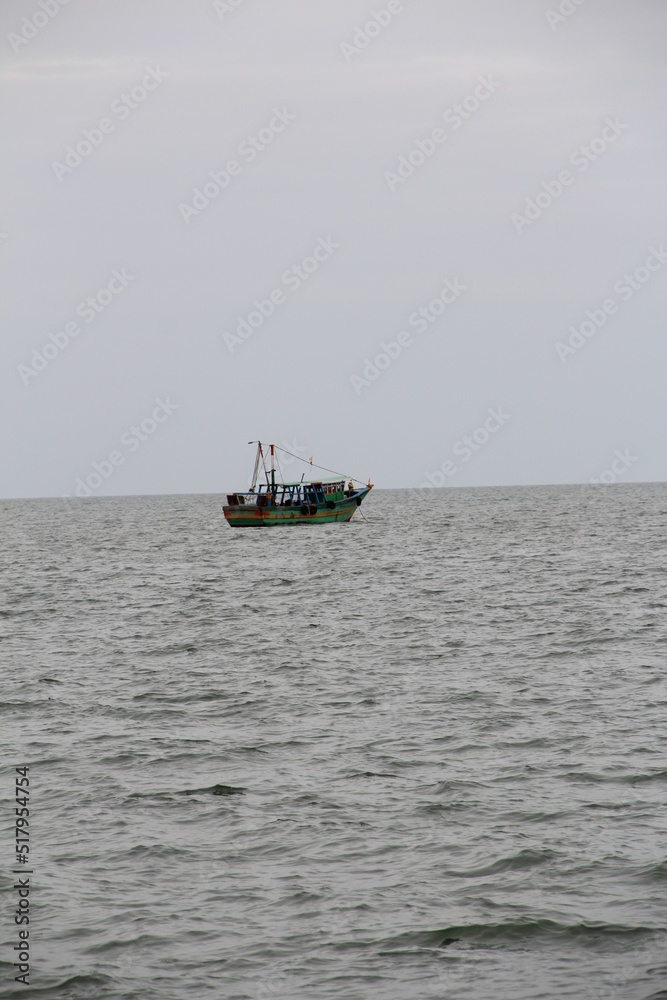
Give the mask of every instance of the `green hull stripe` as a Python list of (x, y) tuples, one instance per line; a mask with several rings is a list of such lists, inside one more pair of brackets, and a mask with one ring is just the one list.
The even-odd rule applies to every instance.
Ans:
[(298, 508), (294, 510), (288, 510), (265, 508), (254, 508), (252, 513), (242, 507), (223, 506), (223, 511), (229, 525), (243, 527), (250, 526), (254, 527), (267, 526), (324, 523), (346, 522), (350, 520), (358, 506), (356, 500), (351, 504), (345, 504), (333, 510), (327, 508), (319, 510), (314, 515), (303, 515)]

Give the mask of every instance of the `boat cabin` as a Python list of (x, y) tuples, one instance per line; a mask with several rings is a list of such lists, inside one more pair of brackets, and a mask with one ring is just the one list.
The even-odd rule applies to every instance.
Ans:
[(328, 501), (334, 501), (343, 499), (345, 495), (345, 481), (338, 479), (319, 481), (283, 483), (276, 483), (274, 488), (269, 484), (262, 484), (257, 487), (256, 500), (258, 506), (276, 505), (281, 506), (300, 506), (304, 503), (309, 504), (324, 504)]

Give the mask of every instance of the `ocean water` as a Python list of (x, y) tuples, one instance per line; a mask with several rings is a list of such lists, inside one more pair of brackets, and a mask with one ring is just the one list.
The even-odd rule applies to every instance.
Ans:
[[(447, 999), (458, 1000), (643, 1000), (667, 996), (667, 559), (667, 487), (660, 485), (373, 492), (349, 525), (248, 530), (227, 528), (218, 496), (15, 501), (1, 503), (3, 567), (1, 713), (4, 750), (0, 778), (3, 899), (0, 995), (81, 1000), (270, 1000)], [(30, 989), (13, 982), (14, 776), (17, 765), (30, 767)]]

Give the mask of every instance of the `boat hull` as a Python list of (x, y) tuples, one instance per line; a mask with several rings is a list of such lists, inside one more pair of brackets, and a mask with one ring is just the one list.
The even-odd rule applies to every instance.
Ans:
[(252, 505), (223, 505), (223, 513), (230, 527), (264, 527), (284, 525), (337, 523), (349, 521), (369, 491), (365, 489), (359, 491), (352, 497), (337, 501), (333, 507), (318, 505), (314, 513), (302, 514), (300, 507), (289, 507), (277, 506), (259, 507)]

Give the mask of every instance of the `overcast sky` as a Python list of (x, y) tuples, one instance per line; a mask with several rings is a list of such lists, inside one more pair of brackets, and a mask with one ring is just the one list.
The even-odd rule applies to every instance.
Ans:
[[(650, 481), (666, 480), (665, 314), (667, 273), (665, 0), (79, 0), (3, 0), (1, 8), (3, 164), (0, 251), (3, 259), (2, 496), (218, 492), (244, 488), (255, 457), (248, 440), (262, 438), (382, 487)], [(286, 478), (301, 475), (292, 462)]]

